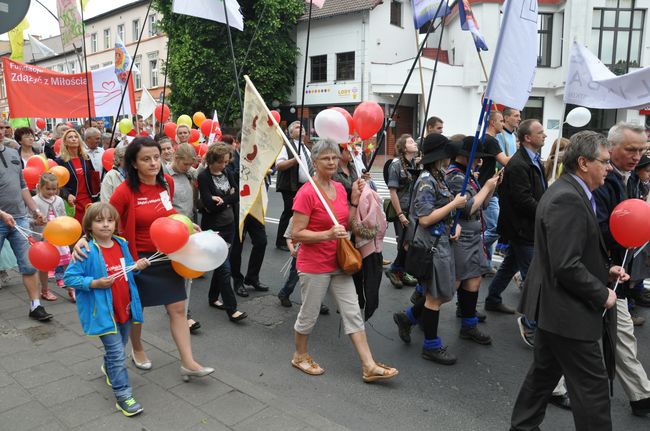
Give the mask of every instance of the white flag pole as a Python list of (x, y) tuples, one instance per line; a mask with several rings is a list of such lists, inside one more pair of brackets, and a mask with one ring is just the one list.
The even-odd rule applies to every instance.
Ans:
[[(282, 136), (286, 146), (292, 153), (294, 157), (297, 161), (300, 167), (306, 175), (313, 188), (331, 219), (335, 225), (339, 225), (339, 222), (332, 212), (331, 208), (327, 203), (313, 179), (310, 175), (309, 170), (289, 141), (286, 135), (282, 132), (280, 127), (268, 108), (264, 102), (262, 104), (267, 115), (271, 120), (275, 126), (279, 135)], [(244, 78), (247, 84), (250, 84), (251, 89), (259, 100), (264, 101), (253, 84), (248, 75), (244, 75)]]
[(556, 181), (556, 176), (559, 156), (561, 144), (562, 135), (563, 131), (563, 127), (565, 123), (564, 119), (566, 111), (566, 103), (563, 103), (562, 111), (560, 121), (558, 138), (556, 147), (554, 155), (553, 167), (551, 181), (552, 182)]

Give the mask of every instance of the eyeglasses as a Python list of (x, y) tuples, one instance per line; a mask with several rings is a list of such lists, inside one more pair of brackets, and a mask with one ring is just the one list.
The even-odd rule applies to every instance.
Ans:
[(596, 161), (600, 162), (603, 166), (607, 166), (611, 165), (611, 160), (609, 159), (599, 159), (597, 158), (593, 160)]

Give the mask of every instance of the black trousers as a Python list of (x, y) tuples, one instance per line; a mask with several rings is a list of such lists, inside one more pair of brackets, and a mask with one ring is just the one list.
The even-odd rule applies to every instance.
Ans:
[[(211, 304), (218, 300), (220, 295), (228, 315), (232, 315), (237, 309), (237, 301), (232, 286), (231, 280), (230, 257), (232, 250), (231, 246), (228, 257), (222, 265), (215, 269), (212, 275), (208, 297), (209, 303)], [(235, 233), (235, 226), (233, 224), (225, 226), (215, 226), (214, 230), (219, 232), (222, 237), (230, 244)]]
[[(244, 225), (243, 233), (251, 238), (252, 248), (249, 258), (247, 273), (245, 277), (246, 281), (255, 282), (259, 282), (259, 274), (264, 259), (267, 242), (267, 237), (264, 225), (251, 216), (247, 216)], [(230, 262), (231, 266), (231, 274), (233, 279), (239, 281), (243, 281), (244, 277), (241, 272), (242, 244), (239, 238), (238, 229), (237, 225), (235, 232), (232, 245)]]
[(379, 292), (383, 271), (383, 257), (382, 253), (373, 253), (362, 259), (362, 269), (353, 275), (353, 279), (358, 297), (360, 308), (364, 310), (364, 321), (368, 321), (378, 307), (379, 303)]
[(290, 218), (292, 217), (293, 212), (292, 208), (294, 199), (297, 193), (298, 192), (286, 191), (281, 191), (284, 207), (283, 211), (280, 217), (279, 222), (275, 245), (277, 246), (275, 247), (286, 246), (286, 240), (284, 237), (285, 232), (288, 226)]
[(537, 328), (535, 339), (534, 361), (521, 388), (514, 407), (511, 423), (511, 431), (521, 431), (538, 430), (544, 418), (546, 407), (550, 397), (562, 374), (565, 376), (573, 414), (576, 431), (603, 431), (612, 429), (610, 410), (609, 385), (607, 375), (598, 341), (581, 341), (560, 336)]

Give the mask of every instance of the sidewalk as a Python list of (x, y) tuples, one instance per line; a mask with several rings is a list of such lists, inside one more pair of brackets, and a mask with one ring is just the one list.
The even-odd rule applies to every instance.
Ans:
[(26, 292), (16, 271), (9, 271), (11, 278), (9, 283), (0, 289), (0, 428), (14, 431), (38, 429), (57, 430), (189, 430), (343, 430), (346, 429), (316, 414), (312, 414), (234, 375), (217, 370), (211, 377), (182, 382), (176, 348), (171, 340), (147, 335), (146, 328), (143, 334), (147, 352), (155, 367), (149, 371), (138, 370), (129, 361), (129, 378), (136, 397), (144, 407), (144, 412), (137, 417), (127, 418), (115, 409), (115, 400), (100, 371), (103, 348), (100, 340), (82, 335), (75, 306), (61, 296), (55, 303), (43, 303), (49, 313), (54, 314), (54, 319), (46, 323), (39, 323), (28, 318), (28, 304)]

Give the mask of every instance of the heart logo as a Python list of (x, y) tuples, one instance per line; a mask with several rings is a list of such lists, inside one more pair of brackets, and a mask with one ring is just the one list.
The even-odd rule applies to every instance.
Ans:
[(251, 192), (248, 184), (245, 184), (240, 192), (240, 196), (244, 197), (249, 196)]
[(102, 86), (105, 90), (110, 91), (112, 91), (115, 86), (115, 82), (113, 81), (108, 81), (106, 82), (102, 82)]
[(256, 130), (257, 124), (258, 116), (255, 116), (253, 120), (252, 126), (253, 130)]

